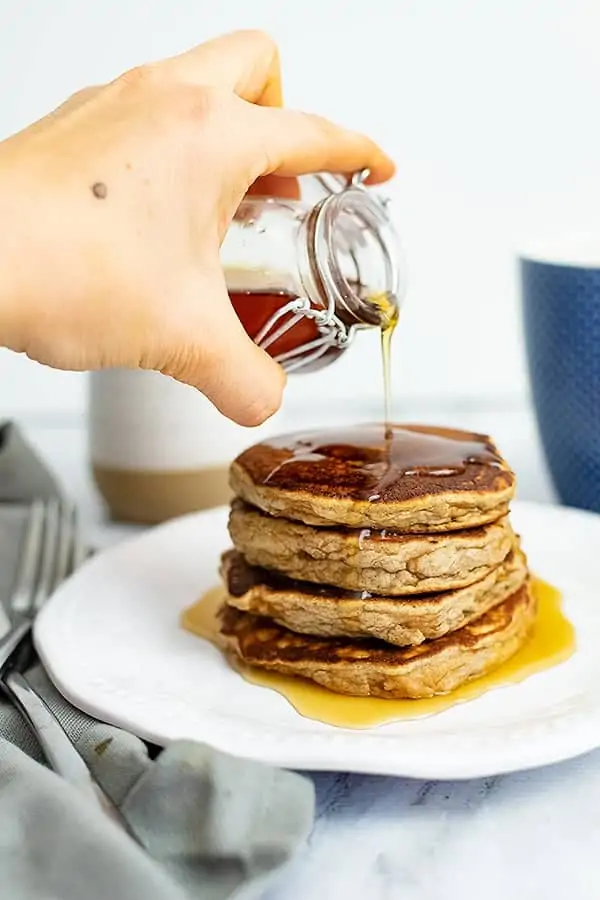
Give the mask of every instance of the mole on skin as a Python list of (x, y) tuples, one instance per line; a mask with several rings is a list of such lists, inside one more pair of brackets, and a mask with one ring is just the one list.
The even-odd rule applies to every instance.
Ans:
[(96, 198), (101, 199), (105, 199), (107, 195), (107, 187), (105, 183), (101, 182), (95, 182), (91, 188), (92, 192)]

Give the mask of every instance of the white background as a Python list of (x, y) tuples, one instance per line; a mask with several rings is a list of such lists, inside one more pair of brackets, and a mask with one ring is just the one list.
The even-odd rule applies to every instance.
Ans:
[[(430, 403), (441, 397), (513, 403), (526, 395), (526, 381), (521, 342), (519, 304), (513, 248), (520, 235), (554, 230), (597, 229), (600, 194), (600, 3), (596, 0), (299, 0), (51, 0), (0, 0), (0, 137), (21, 128), (83, 85), (109, 79), (132, 65), (178, 51), (215, 34), (238, 27), (263, 27), (277, 37), (283, 52), (287, 103), (325, 114), (375, 135), (398, 160), (399, 173), (391, 188), (410, 271), (410, 293), (395, 348), (394, 371), (397, 405), (406, 397)], [(84, 405), (83, 376), (48, 371), (0, 350), (0, 409), (5, 413), (79, 414)], [(366, 336), (344, 361), (317, 376), (295, 377), (290, 392), (297, 397), (375, 394), (380, 388), (377, 343)]]

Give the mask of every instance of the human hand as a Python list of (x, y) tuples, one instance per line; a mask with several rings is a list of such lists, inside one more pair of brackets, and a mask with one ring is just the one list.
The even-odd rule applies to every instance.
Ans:
[(54, 368), (80, 370), (120, 367), (158, 370), (203, 391), (225, 415), (244, 425), (260, 424), (279, 407), (284, 381), (282, 369), (248, 338), (230, 304), (219, 259), (220, 243), (242, 198), (256, 179), (266, 175), (292, 176), (321, 171), (348, 173), (369, 167), (373, 183), (393, 175), (393, 163), (370, 139), (312, 115), (283, 109), (278, 49), (265, 34), (241, 31), (207, 42), (182, 55), (132, 70), (109, 84), (84, 90), (43, 119), (0, 145), (0, 342)]

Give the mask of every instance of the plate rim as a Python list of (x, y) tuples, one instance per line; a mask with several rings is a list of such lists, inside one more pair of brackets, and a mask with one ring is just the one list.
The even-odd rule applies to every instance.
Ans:
[[(322, 749), (323, 737), (332, 738), (331, 734), (302, 735), (301, 748), (294, 752), (294, 740), (281, 742), (253, 737), (251, 752), (244, 752), (244, 747), (235, 747), (235, 755), (261, 760), (281, 767), (317, 771), (338, 771), (437, 780), (463, 780), (527, 770), (553, 764), (583, 755), (600, 746), (600, 699), (595, 710), (577, 713), (571, 727), (562, 731), (560, 740), (553, 742), (541, 759), (538, 744), (528, 760), (521, 745), (511, 760), (511, 750), (503, 750), (504, 762), (492, 766), (488, 755), (484, 753), (479, 766), (472, 756), (451, 759), (445, 766), (430, 762), (427, 757), (416, 759), (414, 750), (412, 761), (405, 755), (395, 763), (387, 752), (378, 757), (369, 747), (377, 737), (381, 741), (380, 727), (357, 730), (337, 729), (335, 733), (348, 742), (359, 735), (354, 753), (347, 758), (334, 760), (336, 749), (329, 749), (329, 759)], [(129, 717), (109, 717), (76, 688), (65, 683), (49, 657), (44, 630), (55, 599), (51, 599), (41, 613), (34, 626), (34, 642), (49, 678), (62, 695), (75, 706), (86, 713), (160, 745), (178, 739), (175, 735), (166, 736)], [(222, 506), (185, 515), (161, 524), (110, 546), (91, 558), (68, 580), (69, 590), (101, 559), (103, 565), (113, 557), (127, 556), (132, 546), (145, 544), (149, 539), (160, 541), (160, 535), (199, 522), (225, 524), (228, 507)], [(515, 500), (512, 505), (513, 512), (534, 515), (541, 514), (590, 522), (600, 529), (600, 515), (590, 511), (548, 503)], [(231, 738), (227, 738), (227, 730), (220, 727), (213, 713), (205, 710), (208, 726), (205, 742), (227, 753), (232, 753)], [(289, 727), (280, 722), (274, 730), (290, 731)], [(234, 731), (236, 716), (228, 718)], [(64, 584), (55, 592), (59, 601)], [(329, 747), (340, 742), (328, 740)], [(363, 759), (364, 755), (374, 756), (368, 761)], [(360, 746), (366, 747), (366, 754), (360, 751)], [(384, 739), (394, 741), (394, 735)], [(292, 729), (291, 734), (300, 734)]]

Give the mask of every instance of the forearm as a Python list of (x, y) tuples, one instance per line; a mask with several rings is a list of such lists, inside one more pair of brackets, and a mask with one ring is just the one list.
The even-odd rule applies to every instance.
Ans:
[(27, 209), (29, 193), (25, 188), (22, 170), (9, 142), (1, 142), (0, 147), (0, 345), (19, 351), (24, 349), (31, 296), (35, 290), (34, 279), (39, 276), (28, 223), (35, 222), (35, 212), (31, 208)]

